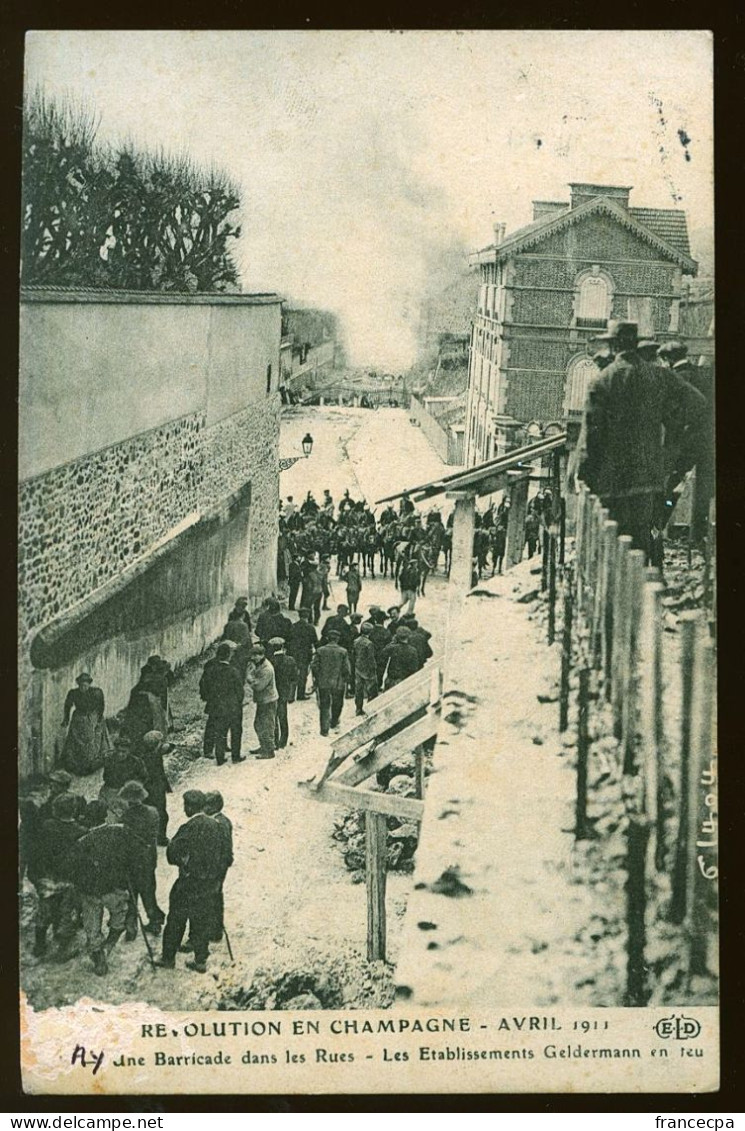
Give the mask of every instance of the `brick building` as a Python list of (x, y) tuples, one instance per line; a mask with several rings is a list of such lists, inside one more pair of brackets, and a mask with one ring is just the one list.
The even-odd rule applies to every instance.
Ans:
[(609, 317), (636, 320), (641, 335), (662, 341), (680, 335), (679, 315), (684, 276), (694, 276), (698, 268), (690, 253), (686, 216), (682, 210), (629, 207), (630, 187), (576, 183), (570, 185), (570, 203), (534, 201), (532, 222), (506, 236), (503, 224), (495, 226), (495, 243), (471, 255), (471, 266), (480, 272), (481, 285), (472, 328), (466, 432), (466, 462), (470, 466), (507, 450), (524, 437), (528, 423), (567, 425), (571, 434), (578, 428), (589, 378), (596, 371), (588, 352), (589, 340), (606, 326)]
[(22, 289), (20, 318), (19, 573), (20, 770), (22, 777), (48, 770), (53, 764), (64, 698), (80, 669), (90, 671), (105, 693), (108, 716), (124, 707), (142, 664), (156, 652), (177, 664), (199, 653), (218, 636), (235, 597), (246, 593), (253, 604), (275, 588), (278, 523), (279, 367), (281, 300), (276, 294), (162, 294), (33, 287)]

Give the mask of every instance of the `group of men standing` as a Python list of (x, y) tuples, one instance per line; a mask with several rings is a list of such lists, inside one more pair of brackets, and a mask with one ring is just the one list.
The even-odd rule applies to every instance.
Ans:
[[(144, 937), (163, 935), (163, 957), (155, 963), (150, 942), (145, 939), (152, 964), (172, 968), (178, 948), (194, 954), (186, 966), (204, 973), (209, 946), (223, 937), (222, 885), (232, 861), (232, 824), (222, 812), (223, 798), (219, 792), (186, 791), (183, 801), (187, 819), (169, 842), (161, 836), (162, 820), (139, 776), (133, 777), (117, 789), (104, 785), (98, 798), (88, 801), (72, 791), (72, 777), (61, 769), (50, 776), (50, 797), (39, 807), (27, 799), (21, 807), (21, 880), (25, 874), (36, 890), (37, 904), (34, 928), (34, 955), (43, 960), (48, 959), (50, 927), (56, 947), (54, 960), (64, 963), (76, 953), (78, 930), (82, 927), (95, 974), (106, 975), (109, 956), (123, 935), (126, 941), (135, 941), (140, 926)], [(157, 898), (158, 845), (165, 843), (167, 861), (180, 869), (171, 890), (167, 917)], [(153, 750), (163, 743), (163, 735), (156, 731), (146, 736)], [(185, 945), (182, 941), (187, 920), (190, 925), (190, 938)], [(139, 900), (148, 919), (144, 924), (140, 916)], [(138, 772), (131, 760), (128, 769)]]
[(584, 481), (618, 523), (620, 533), (630, 535), (636, 547), (644, 551), (650, 564), (662, 568), (662, 532), (672, 512), (678, 489), (688, 469), (697, 466), (699, 509), (713, 491), (713, 384), (710, 371), (694, 367), (688, 362), (686, 346), (676, 340), (659, 345), (639, 342), (636, 323), (611, 320), (606, 333), (595, 339), (604, 346), (594, 357), (599, 371), (588, 391), (582, 428), (570, 474)]

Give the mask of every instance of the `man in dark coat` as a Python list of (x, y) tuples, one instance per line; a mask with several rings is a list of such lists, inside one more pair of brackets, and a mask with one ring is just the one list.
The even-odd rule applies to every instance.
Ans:
[(203, 756), (208, 758), (214, 755), (218, 765), (224, 765), (226, 758), (228, 731), (231, 736), (231, 756), (233, 762), (240, 762), (244, 760), (241, 754), (242, 724), (244, 689), (238, 670), (231, 662), (233, 649), (227, 641), (219, 645), (215, 658), (206, 664), (199, 684), (200, 696), (205, 702), (205, 710), (207, 714), (203, 744)]
[(295, 701), (297, 688), (298, 672), (297, 664), (293, 658), (285, 653), (285, 641), (280, 637), (275, 637), (269, 642), (272, 647), (272, 652), (270, 660), (274, 670), (277, 693), (276, 724), (276, 749), (282, 749), (287, 746), (289, 739), (289, 729), (287, 704)]
[[(96, 803), (99, 807), (95, 825), (75, 843), (72, 856), (71, 873), (81, 898), (83, 924), (86, 934), (88, 950), (94, 965), (94, 972), (100, 976), (108, 973), (107, 957), (125, 930), (131, 890), (139, 888), (144, 870), (146, 849), (142, 842), (123, 824), (107, 823), (104, 803)], [(109, 915), (108, 934), (104, 936), (103, 927), (105, 911)]]
[(414, 612), (420, 577), (419, 567), (415, 559), (410, 558), (402, 564), (399, 575), (398, 584), (401, 590), (402, 603), (401, 610), (405, 607), (407, 612)]
[(301, 607), (310, 609), (312, 624), (319, 625), (323, 588), (322, 579), (319, 573), (318, 563), (311, 559), (304, 570), (301, 595)]
[(172, 790), (164, 766), (164, 755), (174, 748), (165, 742), (163, 734), (153, 730), (144, 736), (140, 749), (143, 764), (145, 768), (146, 778), (144, 783), (147, 790), (147, 804), (155, 809), (159, 816), (159, 830), (157, 843), (162, 846), (168, 845), (167, 828), (169, 818), (167, 808), (166, 797)]
[(578, 460), (578, 475), (599, 498), (619, 525), (619, 533), (631, 535), (636, 548), (643, 550), (649, 560), (651, 527), (662, 513), (671, 465), (675, 465), (678, 477), (695, 462), (698, 446), (697, 434), (705, 409), (705, 400), (698, 391), (670, 371), (644, 362), (636, 351), (637, 327), (635, 323), (611, 321), (606, 336), (615, 350), (615, 359), (589, 387), (580, 442), (582, 448)]
[(179, 868), (179, 875), (170, 892), (168, 914), (163, 934), (162, 955), (158, 965), (167, 969), (174, 969), (176, 955), (182, 942), (187, 923), (190, 923), (190, 936), (194, 949), (194, 958), (186, 963), (187, 967), (205, 974), (209, 948), (210, 934), (214, 931), (218, 910), (219, 891), (229, 864), (229, 852), (224, 832), (214, 820), (204, 812), (205, 796), (200, 791), (190, 790), (183, 794), (184, 811), (187, 819), (179, 828), (168, 846), (167, 857), (169, 863)]
[(248, 625), (238, 610), (234, 609), (230, 613), (226, 624), (223, 630), (222, 639), (225, 641), (229, 641), (239, 646), (251, 643), (251, 631)]
[(126, 939), (132, 942), (137, 935), (137, 898), (141, 898), (148, 920), (145, 930), (154, 935), (160, 934), (165, 916), (157, 902), (156, 887), (157, 850), (160, 821), (159, 812), (151, 805), (147, 804), (148, 793), (140, 781), (134, 780), (126, 783), (118, 794), (125, 806), (121, 818), (122, 824), (132, 832), (144, 846), (142, 871), (139, 876), (139, 884), (132, 886), (126, 921)]
[(257, 635), (260, 642), (266, 647), (273, 637), (280, 637), (285, 641), (289, 639), (292, 629), (292, 621), (281, 613), (279, 603), (276, 599), (272, 598), (267, 601), (266, 615), (262, 613), (257, 623)]
[(383, 655), (384, 659), (385, 687), (386, 691), (419, 670), (420, 666), (418, 653), (411, 643), (408, 629), (401, 627), (396, 630), (393, 642), (385, 648)]
[(302, 607), (299, 611), (299, 619), (293, 626), (286, 652), (296, 661), (298, 671), (297, 692), (297, 699), (302, 700), (306, 699), (308, 673), (312, 657), (319, 644), (317, 630), (310, 622), (310, 611)]
[(354, 675), (354, 691), (356, 715), (364, 715), (364, 702), (377, 696), (378, 690), (377, 659), (375, 647), (372, 640), (373, 624), (368, 621), (361, 625), (359, 635), (355, 640), (353, 645)]
[[(659, 359), (681, 380), (698, 390), (705, 399), (706, 407), (698, 433), (699, 442), (696, 464), (695, 489), (693, 503), (692, 523), (694, 540), (699, 540), (705, 533), (710, 500), (715, 490), (714, 425), (714, 410), (715, 404), (713, 370), (707, 366), (695, 366), (691, 364), (686, 346), (677, 339), (663, 344), (658, 351)], [(673, 467), (671, 479), (675, 479), (678, 468)], [(678, 484), (673, 482), (670, 486), (674, 489)], [(678, 483), (682, 476), (678, 474)]]
[(126, 783), (135, 780), (143, 784), (147, 782), (148, 776), (142, 758), (134, 755), (126, 735), (121, 733), (114, 741), (114, 749), (105, 761), (99, 798), (106, 803), (108, 809), (115, 819), (120, 819), (124, 806), (120, 797), (120, 791)]
[(378, 689), (382, 688), (385, 665), (383, 658), (384, 649), (392, 642), (392, 635), (385, 626), (384, 622), (387, 618), (387, 614), (377, 606), (371, 606), (367, 623), (371, 626), (370, 638), (374, 646), (376, 655), (377, 677)]
[(338, 604), (336, 613), (328, 617), (325, 622), (321, 634), (321, 640), (322, 644), (327, 644), (330, 632), (336, 632), (343, 647), (348, 648), (351, 643), (351, 632), (350, 625), (346, 618), (349, 612), (348, 606), (344, 604)]
[(338, 631), (331, 630), (328, 634), (328, 642), (319, 647), (314, 656), (311, 665), (311, 670), (318, 695), (320, 722), (320, 732), (322, 736), (328, 735), (329, 728), (338, 728), (343, 707), (346, 688), (349, 680), (350, 668), (348, 652), (341, 644)]
[(48, 927), (52, 927), (55, 940), (61, 947), (61, 957), (66, 955), (73, 943), (76, 929), (76, 915), (77, 897), (72, 882), (71, 860), (73, 847), (87, 830), (76, 820), (76, 800), (74, 794), (62, 793), (52, 803), (51, 813), (37, 828), (36, 839), (30, 859), (29, 878), (36, 888), (38, 900), (36, 914), (34, 955), (41, 958), (46, 953)]
[(248, 598), (244, 596), (237, 598), (234, 607), (233, 612), (236, 612), (240, 618), (246, 623), (250, 632), (252, 628), (251, 618), (248, 609)]
[(213, 791), (205, 794), (204, 812), (213, 819), (223, 833), (227, 852), (225, 868), (220, 885), (216, 906), (214, 930), (209, 941), (217, 943), (222, 940), (224, 930), (224, 897), (223, 892), (224, 882), (228, 870), (234, 861), (233, 846), (233, 824), (223, 811), (224, 801), (222, 794), (218, 791)]
[(414, 616), (408, 615), (401, 618), (401, 625), (407, 629), (409, 633), (409, 642), (416, 651), (419, 659), (420, 668), (424, 666), (425, 662), (432, 657), (433, 653), (430, 643), (431, 633), (422, 627)]

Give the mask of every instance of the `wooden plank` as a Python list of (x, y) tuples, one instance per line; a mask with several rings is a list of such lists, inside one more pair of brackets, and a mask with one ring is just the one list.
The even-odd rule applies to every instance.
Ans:
[(312, 783), (298, 783), (301, 791), (314, 800), (330, 803), (349, 808), (375, 812), (395, 817), (402, 821), (422, 821), (424, 809), (423, 803), (420, 799), (403, 797), (393, 794), (379, 793), (339, 784), (327, 780), (320, 788), (315, 789)]
[(689, 778), (688, 837), (689, 864), (688, 873), (689, 886), (687, 895), (689, 950), (689, 977), (707, 974), (709, 936), (712, 930), (710, 904), (716, 900), (716, 889), (711, 888), (712, 878), (704, 873), (713, 868), (716, 875), (717, 846), (716, 815), (718, 808), (716, 782), (710, 784), (713, 746), (714, 650), (702, 620), (699, 628), (695, 647), (692, 715), (691, 726), (691, 758)]
[(679, 787), (678, 830), (671, 879), (671, 896), (668, 917), (671, 922), (681, 925), (686, 917), (689, 882), (688, 872), (691, 856), (689, 849), (689, 807), (691, 788), (692, 713), (694, 678), (694, 659), (699, 620), (699, 614), (691, 610), (682, 614), (680, 619), (681, 637), (681, 654), (680, 663), (682, 699), (681, 712)]
[(628, 645), (622, 674), (623, 684), (623, 699), (621, 711), (623, 766), (624, 774), (631, 775), (637, 773), (636, 753), (638, 686), (639, 629), (643, 588), (643, 574), (646, 556), (642, 550), (633, 549), (629, 552), (627, 561)]
[(336, 783), (353, 786), (366, 779), (404, 754), (412, 752), (417, 746), (436, 735), (440, 716), (429, 713), (388, 740), (373, 748), (342, 772), (328, 779)]
[(367, 961), (384, 961), (386, 957), (386, 911), (385, 906), (387, 867), (387, 825), (385, 817), (375, 812), (367, 812), (365, 818), (366, 853), (367, 929)]
[(350, 753), (378, 736), (390, 727), (403, 720), (410, 714), (428, 705), (430, 693), (430, 671), (423, 670), (404, 680), (389, 691), (368, 702), (366, 709), (368, 713), (362, 720), (332, 742), (333, 758), (339, 758)]

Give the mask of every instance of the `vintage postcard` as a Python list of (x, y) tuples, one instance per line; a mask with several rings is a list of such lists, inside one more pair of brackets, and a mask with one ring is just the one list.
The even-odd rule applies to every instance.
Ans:
[(705, 31), (304, 31), (42, 31), (27, 35), (24, 103), (20, 353), (19, 894), (23, 1084), (30, 1094), (424, 1092), (711, 1092), (719, 1081), (712, 105), (712, 35)]

